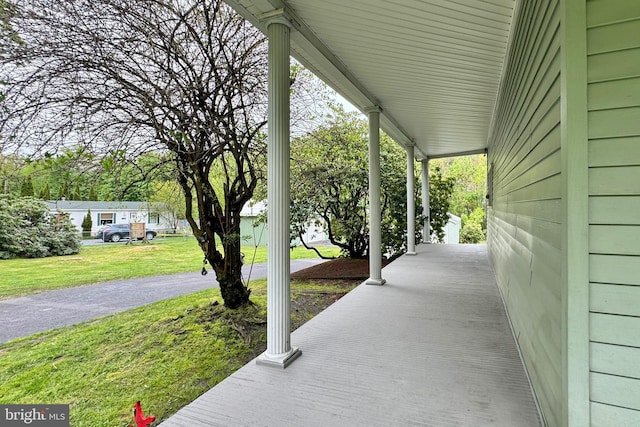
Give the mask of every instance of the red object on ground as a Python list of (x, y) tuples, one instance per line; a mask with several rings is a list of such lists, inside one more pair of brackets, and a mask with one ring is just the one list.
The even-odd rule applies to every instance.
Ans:
[(155, 416), (145, 417), (143, 411), (141, 407), (140, 401), (137, 401), (134, 406), (134, 420), (137, 427), (148, 427), (156, 418)]

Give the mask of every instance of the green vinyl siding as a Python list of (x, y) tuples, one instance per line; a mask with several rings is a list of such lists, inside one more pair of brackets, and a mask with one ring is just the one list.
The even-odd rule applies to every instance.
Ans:
[(612, 405), (604, 405), (596, 403), (591, 403), (591, 422), (593, 426), (604, 426), (627, 427), (635, 427), (640, 425), (640, 411), (630, 410), (625, 408), (610, 406)]
[(243, 245), (252, 246), (267, 246), (268, 234), (266, 223), (262, 222), (256, 225), (257, 217), (241, 217), (240, 231), (241, 239)]
[(521, 1), (514, 19), (511, 41), (489, 139), (489, 162), (493, 174), (492, 205), (488, 209), (488, 246), (497, 281), (505, 302), (519, 347), (546, 425), (562, 425), (562, 294), (561, 290), (562, 272), (561, 239), (562, 235), (561, 182), (560, 85), (560, 12), (558, 1)]
[(640, 264), (637, 257), (624, 255), (596, 254), (591, 254), (589, 258), (589, 263), (590, 281), (593, 283), (608, 283), (622, 285), (627, 285), (640, 286)]
[(593, 426), (640, 426), (640, 2), (623, 0), (587, 0), (589, 156), (589, 182), (590, 322), (591, 418)]
[(625, 376), (632, 372), (636, 376), (640, 376), (640, 364), (637, 363), (640, 357), (640, 349), (638, 348), (615, 345), (596, 343), (592, 343), (591, 348), (592, 370), (599, 372), (608, 372), (615, 375)]

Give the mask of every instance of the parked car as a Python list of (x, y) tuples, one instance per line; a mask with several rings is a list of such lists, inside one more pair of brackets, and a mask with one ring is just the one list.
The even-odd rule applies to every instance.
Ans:
[[(101, 239), (106, 242), (118, 242), (123, 239), (129, 239), (130, 233), (130, 228), (129, 224), (110, 224), (100, 227), (96, 236), (99, 239)], [(152, 230), (146, 230), (145, 234), (147, 240), (152, 240), (156, 237), (157, 233)]]
[(103, 231), (111, 225), (112, 224), (106, 224), (99, 227), (94, 237), (98, 239), (102, 239), (103, 237)]

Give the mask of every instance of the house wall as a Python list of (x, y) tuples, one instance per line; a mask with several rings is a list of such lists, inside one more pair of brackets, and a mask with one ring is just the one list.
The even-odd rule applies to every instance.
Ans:
[(267, 226), (264, 221), (256, 226), (254, 225), (257, 219), (258, 218), (254, 216), (241, 217), (240, 229), (240, 233), (242, 237), (242, 245), (255, 246), (267, 246), (268, 237)]
[(624, 0), (587, 1), (587, 28), (589, 173), (590, 341), (591, 423), (595, 426), (640, 426), (640, 2)]
[(444, 235), (443, 243), (448, 244), (459, 244), (460, 242), (461, 218), (448, 212), (449, 219), (444, 229)]
[[(116, 209), (114, 210), (105, 209), (94, 212), (92, 209), (92, 218), (93, 224), (92, 229), (97, 230), (101, 225), (99, 216), (102, 216), (106, 214), (113, 214), (113, 223), (119, 224), (135, 222), (138, 221), (146, 223), (148, 215), (146, 211), (130, 210), (122, 210)], [(86, 212), (83, 213), (86, 215)]]
[[(135, 210), (129, 211), (127, 210), (110, 210), (106, 209), (104, 210), (96, 211), (92, 210), (92, 229), (91, 231), (93, 235), (100, 227), (99, 214), (104, 213), (114, 214), (114, 222), (119, 224), (139, 221), (147, 223), (146, 224), (147, 229), (154, 230), (169, 230), (172, 228), (170, 223), (161, 215), (160, 215), (158, 223), (148, 223), (148, 213)], [(69, 217), (73, 225), (77, 228), (80, 234), (82, 231), (82, 223), (87, 213), (86, 210), (77, 211), (73, 210), (61, 210), (69, 214)]]
[(83, 214), (79, 212), (68, 212), (70, 221), (71, 221), (74, 226), (78, 229), (79, 233), (83, 232), (82, 231), (82, 224), (85, 214), (86, 216), (86, 211), (83, 216)]
[(488, 249), (513, 330), (546, 424), (554, 426), (562, 425), (563, 413), (562, 353), (562, 258), (561, 254), (562, 222), (560, 71), (560, 12), (558, 0), (518, 1), (510, 45), (489, 139), (488, 157), (491, 187), (490, 202), (488, 209)]
[[(82, 232), (82, 223), (89, 210), (91, 211), (92, 227), (92, 233), (96, 232), (102, 224), (100, 219), (105, 219), (105, 216), (114, 223), (146, 222), (148, 229), (159, 231), (168, 230), (172, 230), (174, 226), (172, 217), (162, 204), (155, 203), (149, 204), (143, 202), (95, 201), (83, 201), (51, 200), (45, 202), (51, 212), (63, 212), (69, 214), (70, 220), (78, 230), (79, 233)], [(152, 209), (151, 214), (147, 209)]]
[[(256, 216), (247, 216), (241, 218), (240, 231), (242, 238), (242, 244), (249, 246), (267, 246), (268, 242), (268, 229), (267, 224), (263, 222), (257, 225), (255, 225), (257, 218)], [(303, 236), (305, 243), (313, 243), (327, 240), (328, 236), (324, 230), (313, 225), (308, 225), (307, 229)], [(299, 238), (293, 240), (292, 245), (300, 245), (301, 243)]]

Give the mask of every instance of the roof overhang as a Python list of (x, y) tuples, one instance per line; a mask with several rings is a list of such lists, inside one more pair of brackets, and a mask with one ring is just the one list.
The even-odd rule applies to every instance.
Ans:
[(374, 107), (381, 108), (381, 128), (400, 144), (406, 146), (415, 145), (416, 157), (421, 158), (485, 152), (487, 141), (507, 48), (515, 0), (227, 0), (228, 4), (257, 27), (266, 32), (261, 16), (280, 8), (292, 24), (291, 55), (362, 112)]

